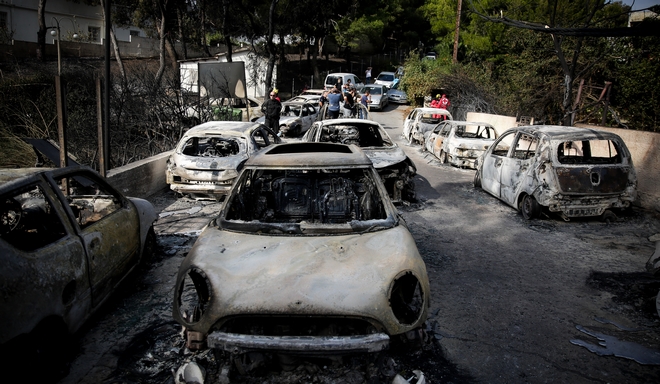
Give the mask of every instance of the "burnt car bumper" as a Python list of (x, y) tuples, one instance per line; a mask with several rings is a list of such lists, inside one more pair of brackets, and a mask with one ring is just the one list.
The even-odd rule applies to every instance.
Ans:
[(216, 331), (209, 334), (207, 340), (209, 347), (220, 349), (234, 353), (241, 353), (256, 350), (281, 351), (306, 354), (312, 352), (317, 353), (332, 354), (376, 352), (388, 349), (390, 337), (384, 333), (355, 336), (271, 336), (228, 333)]

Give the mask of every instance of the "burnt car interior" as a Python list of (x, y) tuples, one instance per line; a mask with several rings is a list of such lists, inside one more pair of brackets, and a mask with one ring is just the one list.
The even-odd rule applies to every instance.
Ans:
[(457, 137), (465, 138), (486, 139), (495, 139), (496, 137), (495, 131), (492, 127), (479, 125), (458, 125), (455, 131)]
[(107, 216), (123, 207), (123, 200), (92, 180), (83, 176), (79, 176), (56, 179), (56, 181), (63, 192), (78, 224), (81, 228), (85, 228), (101, 220)]
[(617, 143), (610, 140), (584, 140), (582, 141), (569, 141), (561, 143), (558, 147), (558, 161), (563, 164), (620, 164), (622, 161), (619, 148)]
[(432, 124), (437, 124), (441, 122), (442, 120), (440, 116), (439, 115), (429, 114), (423, 114), (420, 118), (419, 122), (423, 123)]
[(319, 141), (322, 142), (327, 142), (347, 144), (354, 144), (360, 147), (380, 147), (393, 145), (389, 138), (381, 134), (377, 126), (370, 124), (343, 124), (341, 125), (335, 125), (323, 126)]
[(224, 157), (236, 155), (239, 153), (240, 146), (235, 138), (213, 137), (191, 137), (184, 145), (182, 153), (189, 156), (208, 157)]
[(4, 196), (0, 199), (0, 238), (18, 249), (25, 251), (33, 251), (53, 242), (65, 236), (66, 230), (60, 218), (49, 200), (45, 196), (40, 186), (36, 185), (19, 191), (10, 195)]
[(352, 221), (385, 219), (387, 215), (377, 187), (370, 175), (365, 169), (338, 170), (334, 169), (316, 169), (314, 170), (248, 170), (239, 183), (238, 188), (228, 205), (227, 220), (256, 221), (271, 223), (316, 223), (333, 224), (348, 223)]

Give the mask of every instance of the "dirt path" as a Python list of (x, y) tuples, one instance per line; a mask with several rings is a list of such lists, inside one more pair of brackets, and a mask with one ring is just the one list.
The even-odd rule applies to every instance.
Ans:
[[(629, 358), (660, 360), (660, 324), (654, 305), (660, 282), (644, 274), (644, 265), (654, 248), (648, 237), (660, 231), (659, 219), (639, 210), (610, 225), (595, 220), (563, 221), (555, 217), (525, 222), (517, 212), (472, 185), (473, 171), (444, 166), (417, 146), (408, 146), (399, 137), (404, 108), (389, 107), (385, 112), (373, 114), (418, 166), (416, 182), (419, 203), (400, 207), (427, 265), (432, 290), (430, 318), (427, 325), (430, 342), (425, 350), (415, 353), (393, 350), (382, 356), (360, 356), (340, 361), (306, 361), (290, 372), (261, 372), (250, 377), (232, 378), (232, 382), (257, 383), (369, 383), (390, 382), (396, 372), (409, 379), (414, 369), (423, 370), (429, 382), (537, 383), (542, 382), (655, 382), (660, 375), (660, 365), (643, 365)], [(151, 201), (163, 212), (156, 226), (159, 236), (159, 254), (148, 270), (132, 284), (80, 335), (80, 351), (63, 383), (173, 383), (172, 374), (184, 361), (195, 360), (207, 370), (207, 382), (227, 383), (226, 369), (231, 362), (225, 357), (206, 352), (192, 354), (184, 348), (178, 326), (171, 320), (171, 303), (175, 272), (196, 238), (196, 233), (220, 207), (216, 204), (179, 199), (166, 192)], [(597, 347), (598, 340), (579, 329), (607, 338), (607, 348), (601, 354), (623, 354), (629, 357), (601, 356), (578, 344)]]

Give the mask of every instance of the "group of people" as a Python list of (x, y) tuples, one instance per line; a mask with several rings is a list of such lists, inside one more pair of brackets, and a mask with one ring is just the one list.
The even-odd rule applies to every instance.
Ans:
[[(431, 101), (430, 106), (433, 108), (435, 108), (447, 110), (448, 108), (451, 104), (449, 100), (446, 96), (445, 94), (439, 95), (441, 94), (437, 94), (435, 98)], [(434, 118), (438, 118), (442, 117), (444, 121), (446, 119), (446, 115), (442, 115), (438, 114), (433, 116)]]
[[(357, 113), (358, 109), (356, 105), (357, 102), (361, 103), (366, 109), (371, 101), (370, 96), (370, 92), (367, 90), (361, 95), (358, 102), (358, 94), (356, 88), (351, 83), (350, 79), (342, 86), (336, 85), (329, 91), (323, 93), (319, 101), (319, 107), (323, 107), (323, 105), (327, 103), (328, 117), (334, 119), (339, 118), (341, 107), (341, 103), (343, 100), (343, 108), (345, 109), (344, 116), (355, 117)], [(360, 109), (361, 114), (362, 109)], [(364, 117), (360, 115), (359, 117)]]

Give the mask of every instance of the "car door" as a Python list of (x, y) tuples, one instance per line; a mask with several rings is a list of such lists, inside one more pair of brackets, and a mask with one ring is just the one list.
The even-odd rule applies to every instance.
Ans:
[(500, 182), (503, 162), (508, 156), (517, 131), (512, 130), (504, 133), (494, 144), (490, 146), (483, 158), (483, 163), (481, 167), (481, 188), (499, 198), (501, 194)]
[(444, 122), (439, 124), (440, 129), (433, 144), (433, 153), (436, 157), (440, 158), (441, 151), (443, 151), (445, 142), (450, 133), (452, 129), (452, 123)]
[(517, 197), (521, 188), (523, 183), (527, 180), (527, 173), (534, 161), (537, 151), (539, 139), (533, 135), (524, 133), (520, 133), (517, 137), (508, 156), (503, 159), (500, 178), (501, 188), (500, 196), (502, 200), (517, 208)]
[(404, 137), (409, 140), (410, 135), (411, 127), (415, 119), (416, 113), (417, 115), (417, 111), (416, 109), (411, 112), (407, 116), (404, 121), (403, 130), (402, 132)]
[(316, 118), (315, 113), (315, 108), (310, 104), (307, 103), (302, 105), (301, 110), (301, 133), (305, 133), (309, 128)]
[(71, 214), (75, 219), (75, 225), (84, 245), (88, 258), (90, 282), (92, 290), (92, 306), (97, 306), (109, 295), (127, 274), (139, 261), (140, 245), (139, 216), (136, 208), (131, 202), (101, 180), (100, 177), (88, 172), (78, 172), (58, 176), (54, 179), (67, 202)]
[(0, 193), (0, 258), (2, 265), (0, 272), (0, 281), (4, 284), (2, 304), (4, 309), (0, 313), (0, 344), (20, 334), (29, 333), (46, 316), (60, 316), (71, 330), (75, 330), (82, 322), (90, 311), (91, 301), (86, 253), (83, 244), (70, 222), (69, 217), (56, 192), (39, 176), (19, 187)]

